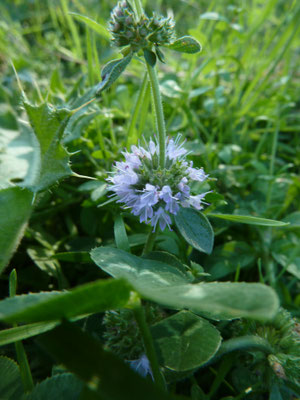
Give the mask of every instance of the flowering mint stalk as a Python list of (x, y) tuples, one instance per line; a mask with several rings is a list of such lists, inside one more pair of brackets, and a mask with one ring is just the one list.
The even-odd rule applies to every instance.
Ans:
[(172, 215), (176, 215), (181, 207), (192, 207), (198, 210), (203, 208), (205, 193), (194, 195), (191, 194), (190, 184), (194, 181), (203, 182), (208, 178), (203, 169), (194, 168), (192, 162), (187, 162), (185, 158), (187, 151), (183, 146), (184, 142), (181, 142), (181, 135), (178, 135), (176, 139), (167, 139), (165, 144), (166, 148), (164, 163), (165, 168), (161, 168), (159, 160), (160, 152), (160, 146), (151, 139), (149, 143), (145, 148), (141, 146), (132, 146), (130, 154), (128, 151), (123, 152), (126, 161), (116, 162), (115, 169), (111, 176), (107, 179), (110, 183), (107, 188), (116, 194), (118, 199), (117, 202), (122, 203), (125, 208), (129, 208), (134, 215), (139, 217), (140, 222), (144, 222), (153, 226), (153, 232), (155, 232), (158, 225), (162, 231), (168, 226), (171, 231)]

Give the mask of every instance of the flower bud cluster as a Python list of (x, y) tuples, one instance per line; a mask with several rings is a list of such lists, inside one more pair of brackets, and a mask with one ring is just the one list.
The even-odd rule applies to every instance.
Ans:
[(151, 46), (152, 44), (159, 45), (167, 45), (171, 43), (175, 40), (175, 21), (171, 18), (166, 18), (156, 15), (150, 18), (144, 15), (143, 15), (137, 20), (135, 13), (127, 1), (120, 1), (111, 13), (111, 18), (109, 24), (109, 29), (112, 35), (112, 41), (117, 47), (121, 47), (129, 45), (131, 46), (132, 51), (138, 51), (141, 49)]
[(158, 144), (151, 140), (146, 149), (140, 146), (131, 146), (131, 152), (122, 152), (125, 157), (125, 161), (116, 163), (114, 172), (107, 180), (111, 183), (107, 188), (116, 194), (119, 202), (124, 204), (124, 208), (129, 208), (134, 215), (139, 217), (140, 222), (144, 222), (152, 225), (154, 232), (158, 224), (163, 231), (167, 225), (171, 231), (172, 215), (176, 215), (181, 207), (192, 207), (198, 210), (203, 209), (204, 198), (207, 193), (192, 195), (190, 185), (192, 181), (203, 182), (209, 176), (204, 173), (203, 169), (193, 168), (192, 162), (188, 163), (185, 159), (187, 151), (180, 142), (181, 135), (178, 135), (176, 139), (167, 139), (166, 144), (166, 151), (165, 168), (160, 168), (158, 160), (159, 150)]

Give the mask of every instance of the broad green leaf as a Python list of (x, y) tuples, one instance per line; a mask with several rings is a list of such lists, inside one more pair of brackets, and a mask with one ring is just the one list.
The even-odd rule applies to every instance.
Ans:
[(147, 63), (152, 67), (153, 67), (156, 65), (157, 57), (156, 59), (156, 54), (154, 52), (147, 49), (144, 49), (144, 56)]
[(278, 298), (274, 290), (265, 285), (256, 283), (239, 283), (223, 282), (221, 283), (209, 283), (187, 284), (179, 287), (174, 286), (166, 287), (163, 291), (153, 288), (145, 293), (146, 297), (163, 305), (180, 309), (187, 308), (195, 312), (203, 313), (210, 316), (215, 319), (232, 319), (241, 317), (262, 320), (268, 320), (272, 318), (278, 310), (279, 304)]
[(121, 59), (111, 61), (104, 66), (101, 73), (102, 81), (97, 87), (96, 95), (97, 94), (98, 95), (104, 90), (108, 89), (117, 79), (124, 71), (130, 62), (132, 58), (132, 53), (131, 53)]
[(109, 274), (115, 277), (121, 277), (126, 279), (133, 284), (136, 289), (142, 293), (147, 289), (160, 287), (161, 288), (172, 285), (181, 285), (188, 282), (188, 276), (177, 268), (160, 261), (144, 259), (115, 248), (103, 247), (92, 249), (91, 254), (92, 260), (101, 268)]
[(110, 35), (108, 31), (104, 26), (92, 19), (86, 16), (84, 16), (80, 14), (72, 12), (69, 12), (69, 14), (79, 21), (83, 22), (85, 24), (105, 39), (109, 41), (110, 39)]
[(130, 287), (124, 280), (99, 280), (75, 288), (69, 291), (61, 292), (56, 291), (16, 296), (12, 298), (8, 298), (0, 302), (0, 320), (10, 323), (17, 322), (34, 322), (56, 320), (64, 318), (71, 318), (80, 315), (124, 307), (128, 300), (130, 295)]
[(12, 360), (8, 358), (4, 357), (0, 357), (0, 399), (7, 400), (18, 400), (22, 398), (23, 392), (23, 388), (22, 384), (21, 377), (18, 365)]
[(214, 236), (213, 230), (207, 218), (201, 213), (191, 208), (181, 208), (175, 217), (175, 222), (181, 234), (184, 238), (191, 246), (200, 251), (210, 254), (213, 248)]
[(200, 313), (209, 313), (213, 318), (228, 319), (244, 317), (264, 320), (272, 318), (278, 308), (278, 299), (276, 294), (271, 288), (261, 284), (249, 283), (211, 283), (189, 284), (189, 277), (170, 265), (158, 261), (142, 259), (118, 249), (106, 247), (100, 247), (92, 250), (91, 257), (97, 265), (109, 274), (116, 278), (124, 278), (145, 298), (169, 307), (179, 309), (187, 308)]
[(26, 400), (51, 400), (55, 399), (72, 400), (80, 400), (80, 396), (84, 385), (82, 381), (81, 381), (71, 373), (64, 373), (55, 375), (47, 379), (36, 385), (32, 392), (26, 396)]
[(187, 53), (191, 54), (200, 52), (201, 50), (201, 46), (199, 42), (194, 38), (190, 36), (184, 36), (176, 40), (171, 44), (165, 47), (170, 48), (168, 49), (174, 50), (180, 52)]
[(155, 341), (155, 344), (158, 350), (158, 354), (163, 363), (163, 366), (176, 371), (185, 371), (200, 367), (202, 365), (212, 358), (219, 348), (221, 341), (220, 333), (215, 327), (206, 320), (188, 311), (182, 311), (167, 318), (151, 327), (151, 332)]
[(114, 226), (114, 232), (116, 244), (118, 248), (128, 252), (130, 252), (130, 247), (123, 219), (121, 215), (118, 215), (118, 216), (115, 221)]
[(209, 217), (218, 218), (234, 222), (249, 224), (251, 225), (268, 226), (274, 227), (285, 226), (289, 225), (289, 223), (268, 219), (250, 216), (241, 215), (221, 214), (209, 213), (208, 215)]
[(64, 148), (61, 143), (66, 126), (72, 114), (70, 110), (64, 109), (55, 109), (47, 103), (36, 106), (32, 105), (23, 97), (23, 104), (27, 114), (29, 121), (34, 133), (37, 143), (35, 150), (35, 155), (36, 163), (30, 167), (35, 169), (30, 182), (26, 183), (26, 187), (35, 192), (45, 189), (57, 182), (60, 179), (64, 178), (73, 174), (69, 164), (69, 154)]
[(0, 346), (12, 343), (32, 337), (48, 331), (52, 329), (60, 323), (56, 321), (54, 322), (47, 322), (37, 323), (22, 325), (7, 329), (0, 330)]
[(70, 323), (64, 322), (63, 324), (52, 331), (41, 336), (38, 339), (39, 344), (47, 350), (58, 362), (62, 364), (84, 381), (97, 393), (105, 399), (124, 400), (142, 399), (145, 400), (179, 400), (180, 398), (160, 390), (149, 380), (145, 379), (134, 372), (131, 368), (110, 352), (103, 350), (100, 342)]
[(32, 193), (26, 189), (22, 189), (18, 187), (13, 187), (1, 190), (0, 191), (0, 219), (1, 223), (0, 228), (0, 274), (8, 263), (13, 253), (17, 247), (23, 235), (30, 215), (32, 210), (33, 193)]

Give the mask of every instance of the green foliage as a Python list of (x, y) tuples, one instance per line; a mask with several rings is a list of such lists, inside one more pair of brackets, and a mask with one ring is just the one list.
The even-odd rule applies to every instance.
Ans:
[(152, 383), (142, 378), (134, 372), (118, 358), (111, 353), (104, 351), (98, 341), (82, 331), (78, 328), (68, 323), (65, 323), (51, 332), (43, 335), (39, 339), (39, 343), (58, 361), (62, 363), (84, 381), (92, 391), (97, 393), (103, 398), (108, 399), (125, 400), (142, 398), (146, 400), (163, 400), (180, 399), (180, 397), (170, 395), (161, 391)]
[(91, 251), (91, 257), (98, 266), (108, 273), (116, 278), (125, 278), (145, 298), (166, 306), (178, 308), (188, 308), (194, 311), (208, 313), (212, 318), (227, 319), (245, 317), (263, 320), (272, 318), (278, 309), (278, 299), (275, 292), (269, 287), (259, 284), (235, 283), (214, 283), (188, 284), (189, 277), (172, 266), (158, 261), (143, 259), (114, 248), (99, 247)]
[(68, 373), (63, 373), (61, 374), (55, 375), (43, 381), (37, 385), (30, 394), (25, 397), (26, 400), (46, 400), (59, 399), (59, 398), (67, 400), (80, 400), (83, 387), (83, 383), (77, 378), (73, 375)]
[(212, 251), (213, 246), (214, 238), (213, 230), (207, 218), (201, 213), (193, 209), (189, 208), (181, 208), (175, 217), (175, 221), (179, 231), (186, 241), (196, 249), (203, 252), (210, 254)]
[(181, 311), (152, 326), (151, 329), (155, 343), (158, 349), (158, 355), (162, 360), (162, 365), (174, 371), (187, 371), (199, 367), (207, 362), (217, 351), (220, 345), (221, 341), (220, 335), (218, 331), (214, 326), (204, 319), (188, 311)]
[(190, 36), (185, 36), (176, 40), (172, 43), (167, 46), (169, 49), (184, 53), (192, 54), (197, 53), (201, 51), (201, 46), (200, 44), (197, 40)]
[(1, 373), (0, 388), (0, 398), (4, 400), (16, 400), (20, 399), (23, 393), (23, 389), (20, 372), (18, 367), (16, 363), (12, 360), (8, 358), (0, 356), (0, 369)]
[(31, 213), (32, 209), (33, 194), (29, 190), (16, 187), (9, 188), (3, 189), (0, 192), (0, 217), (1, 221), (0, 236), (0, 274), (8, 263), (13, 253), (17, 247), (23, 235), (26, 228), (27, 222)]
[[(3, 299), (8, 293), (9, 272), (15, 267), (18, 272), (17, 294), (38, 292), (0, 301), (1, 314), (5, 322), (0, 333), (1, 354), (14, 358), (12, 343), (23, 340), (36, 388), (24, 398), (68, 397), (89, 399), (118, 398), (175, 398), (178, 393), (193, 399), (210, 399), (289, 400), (299, 396), (299, 270), (300, 243), (299, 218), (299, 92), (298, 88), (299, 6), (297, 2), (276, 1), (240, 3), (196, 0), (189, 2), (143, 2), (147, 16), (155, 10), (164, 14), (173, 8), (178, 40), (172, 30), (173, 20), (154, 13), (151, 22), (154, 34), (146, 40), (150, 64), (158, 59), (167, 65), (156, 64), (168, 136), (174, 137), (180, 132), (187, 140), (184, 146), (191, 152), (187, 159), (210, 175), (208, 180), (191, 188), (193, 193), (210, 191), (203, 214), (185, 209), (177, 217), (177, 224), (153, 237), (154, 250), (141, 258), (149, 227), (137, 222), (136, 218), (106, 197), (105, 180), (124, 148), (157, 134), (151, 116), (151, 93), (140, 46), (124, 47), (119, 55), (109, 43), (111, 35), (106, 28), (113, 4), (94, 0), (31, 2), (1, 0), (0, 51), (1, 56), (0, 113), (0, 286)], [(136, 344), (139, 350), (132, 354), (132, 359), (145, 352), (133, 311), (121, 307), (132, 307), (140, 301), (143, 307), (157, 309), (158, 319), (146, 318), (153, 339), (157, 332), (156, 347), (171, 396), (154, 389), (150, 376), (143, 380), (101, 348), (109, 345), (102, 320), (112, 315), (109, 332), (122, 339), (122, 346)], [(23, 392), (19, 368), (12, 360), (0, 356), (0, 398), (21, 399)], [(50, 354), (78, 377), (65, 373), (47, 378), (55, 362), (46, 356), (34, 337), (43, 338)], [(51, 332), (62, 318), (77, 320), (83, 331), (66, 325)], [(96, 181), (80, 183), (72, 169), (81, 175), (96, 177)], [(16, 321), (40, 321), (17, 326), (5, 326)], [(20, 86), (16, 84), (10, 59), (17, 70)], [(91, 253), (100, 268), (95, 266), (89, 254), (90, 249), (103, 245)], [(289, 314), (281, 311), (277, 315), (278, 299)], [(106, 273), (128, 281), (107, 280)], [(21, 85), (27, 97), (20, 99)], [(221, 335), (224, 340), (215, 354)], [(118, 355), (128, 360), (124, 351)]]
[(130, 286), (126, 284), (123, 280), (101, 280), (76, 287), (76, 288), (70, 291), (60, 292), (55, 291), (49, 292), (16, 296), (12, 298), (8, 298), (0, 302), (0, 319), (6, 322), (34, 322), (55, 320), (59, 320), (63, 318), (70, 318), (90, 313), (104, 311), (108, 309), (124, 307), (129, 299), (130, 291)]

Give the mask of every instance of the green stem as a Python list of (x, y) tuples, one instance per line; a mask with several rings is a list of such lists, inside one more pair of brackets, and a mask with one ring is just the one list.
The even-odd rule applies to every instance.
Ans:
[(153, 232), (151, 231), (148, 236), (147, 240), (144, 247), (142, 255), (148, 254), (148, 253), (152, 251), (155, 241), (157, 235), (157, 231), (155, 232)]
[[(33, 390), (34, 386), (33, 380), (30, 368), (25, 350), (22, 341), (16, 341), (15, 344), (17, 359), (20, 370), (21, 377), (24, 389), (25, 392), (29, 392)], [(17, 283), (17, 276), (16, 271), (17, 270), (13, 269), (10, 275), (9, 280), (9, 291), (10, 297), (14, 297), (16, 295)], [(17, 327), (17, 324), (13, 324), (13, 327)]]
[(165, 168), (165, 154), (166, 132), (165, 123), (163, 109), (160, 92), (159, 86), (158, 79), (155, 67), (150, 66), (146, 61), (147, 69), (151, 87), (154, 107), (154, 112), (155, 116), (159, 142), (159, 163), (161, 168)]
[[(159, 163), (161, 168), (165, 168), (165, 152), (166, 132), (164, 115), (160, 92), (158, 79), (155, 67), (150, 66), (146, 60), (146, 64), (149, 78), (151, 87), (153, 101), (154, 107), (154, 111), (159, 140)], [(143, 11), (142, 5), (140, 0), (134, 0), (134, 3), (136, 10), (138, 18), (142, 17)]]
[(154, 380), (158, 386), (164, 390), (166, 390), (165, 383), (162, 373), (161, 373), (152, 337), (145, 317), (145, 312), (143, 306), (138, 306), (133, 309), (134, 315), (140, 330), (141, 336), (142, 336), (146, 354), (149, 360), (153, 374)]
[(134, 134), (137, 119), (140, 114), (141, 109), (148, 86), (148, 82), (147, 73), (145, 73), (139, 93), (137, 99), (135, 103), (133, 112), (130, 121), (127, 133), (127, 146), (128, 146), (133, 143), (134, 143), (136, 138)]

